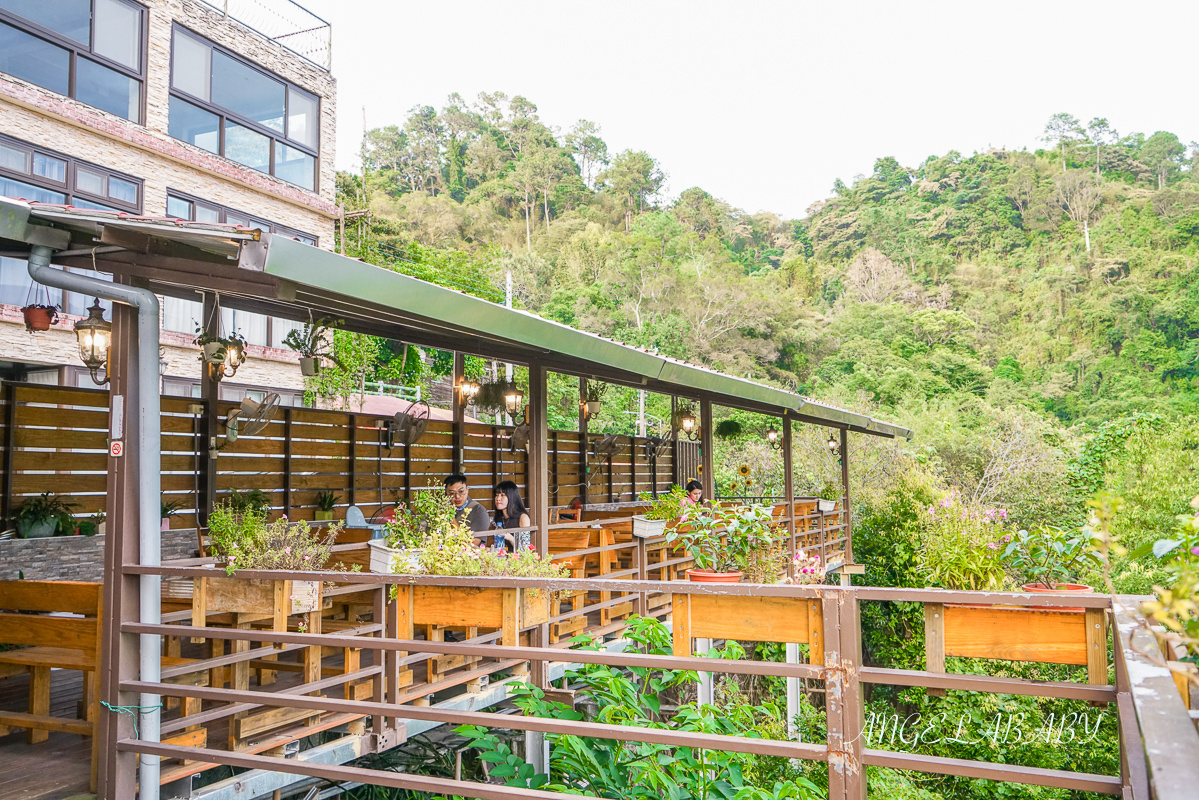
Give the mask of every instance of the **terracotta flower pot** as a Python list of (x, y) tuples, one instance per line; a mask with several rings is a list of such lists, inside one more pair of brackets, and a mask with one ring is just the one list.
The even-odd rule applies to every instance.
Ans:
[(731, 572), (715, 572), (711, 570), (703, 569), (690, 569), (686, 571), (688, 579), (693, 582), (732, 583), (739, 583), (744, 572), (739, 571)]
[(57, 317), (57, 311), (52, 308), (29, 306), (22, 309), (27, 330), (31, 332), (36, 331), (44, 331), (48, 330)]
[[(1081, 584), (1065, 583), (1054, 584), (1052, 590), (1038, 583), (1021, 585), (1021, 591), (1032, 593), (1089, 594), (1094, 593), (1093, 587)], [(1045, 607), (1032, 607), (1038, 609), (1059, 611), (1082, 612), (1084, 608), (1057, 607), (1047, 606)]]

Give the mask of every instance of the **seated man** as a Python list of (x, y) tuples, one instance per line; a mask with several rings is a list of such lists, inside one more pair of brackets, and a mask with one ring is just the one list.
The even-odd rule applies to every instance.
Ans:
[(492, 520), (486, 509), (479, 503), (470, 499), (465, 476), (461, 474), (453, 474), (446, 477), (444, 482), (446, 494), (454, 505), (457, 511), (455, 518), (456, 522), (467, 527), (476, 534), (476, 538), (483, 538), (482, 534), (488, 532), (492, 526)]

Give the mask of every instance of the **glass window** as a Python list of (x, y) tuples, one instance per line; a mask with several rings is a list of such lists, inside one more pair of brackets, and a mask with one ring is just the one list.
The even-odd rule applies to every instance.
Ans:
[(34, 153), (33, 164), (33, 174), (58, 183), (66, 184), (66, 161), (55, 157), (40, 153)]
[(298, 330), (304, 327), (303, 323), (293, 321), (280, 318), (272, 318), (271, 329), (271, 346), (277, 348), (283, 348), (287, 346), (283, 343), (285, 338), (291, 330)]
[(221, 215), (218, 209), (203, 205), (196, 205), (195, 210), (195, 221), (204, 223), (217, 224), (221, 222), (220, 217)]
[(266, 136), (227, 120), (225, 124), (225, 156), (246, 166), (266, 173), (270, 173), (270, 148), (271, 140)]
[(0, 8), (5, 9), (49, 30), (53, 31), (86, 46), (90, 43), (91, 17), (91, 0), (0, 0)]
[(83, 209), (112, 211), (124, 214), (125, 210), (108, 205), (91, 201), (78, 197), (72, 199), (71, 203), (74, 207)]
[(107, 194), (105, 183), (108, 176), (94, 170), (80, 166), (76, 168), (76, 190), (83, 191), (95, 195), (104, 196)]
[(315, 186), (315, 158), (300, 150), (277, 141), (275, 145), (275, 175), (284, 180), (310, 190)]
[(199, 326), (203, 308), (201, 302), (185, 300), (168, 296), (164, 297), (163, 308), (163, 325), (164, 329), (175, 332), (194, 333)]
[(251, 120), (283, 133), (286, 85), (219, 51), (212, 51), (212, 102)]
[(127, 203), (133, 205), (138, 205), (138, 186), (136, 183), (116, 177), (110, 177), (108, 180), (108, 197), (118, 201)]
[(78, 100), (136, 123), (140, 122), (140, 81), (85, 58), (79, 57), (76, 62), (76, 78), (75, 95)]
[(168, 195), (166, 211), (167, 216), (185, 220), (192, 220), (192, 202), (177, 197)]
[(55, 305), (61, 305), (62, 293), (60, 289), (42, 286), (31, 291), (33, 282), (28, 273), (26, 260), (0, 256), (0, 303), (22, 306), (29, 302), (48, 302)]
[(0, 71), (37, 85), (56, 93), (66, 95), (69, 89), (70, 52), (64, 48), (58, 47), (6, 24), (0, 23)]
[(214, 153), (220, 153), (220, 139), (219, 116), (173, 96), (169, 99), (169, 135)]
[(140, 70), (141, 14), (140, 9), (120, 0), (95, 0), (95, 39), (93, 51), (131, 69)]
[(8, 169), (22, 173), (29, 173), (30, 169), (30, 153), (26, 150), (11, 146), (0, 141), (0, 168)]
[(317, 133), (319, 125), (319, 106), (317, 98), (289, 86), (288, 95), (288, 123), (287, 136), (292, 140), (315, 149), (317, 145)]
[(0, 195), (7, 197), (46, 203), (57, 203), (61, 204), (66, 202), (66, 197), (64, 193), (52, 191), (23, 182), (11, 179), (0, 175)]
[(174, 37), (172, 55), (172, 84), (175, 88), (188, 93), (200, 100), (210, 101), (211, 61), (211, 48), (206, 44), (199, 41), (192, 37), (177, 31)]

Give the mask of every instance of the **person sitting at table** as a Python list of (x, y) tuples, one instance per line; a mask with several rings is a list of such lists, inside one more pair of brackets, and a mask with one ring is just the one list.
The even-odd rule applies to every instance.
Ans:
[(451, 474), (444, 479), (445, 491), (447, 496), (456, 509), (455, 521), (459, 524), (467, 527), (479, 538), (491, 529), (491, 521), (485, 508), (478, 502), (470, 499), (465, 475), (459, 474)]
[[(495, 487), (494, 496), (494, 525), (496, 529), (523, 528), (531, 526), (531, 518), (520, 496), (518, 486), (513, 481), (503, 481)], [(505, 545), (511, 549), (516, 547), (516, 537), (509, 533), (502, 534)], [(531, 538), (528, 531), (517, 534), (523, 543)]]
[(688, 482), (685, 487), (685, 495), (680, 502), (680, 511), (685, 510), (689, 507), (704, 504), (703, 489), (702, 484), (698, 481), (693, 479)]

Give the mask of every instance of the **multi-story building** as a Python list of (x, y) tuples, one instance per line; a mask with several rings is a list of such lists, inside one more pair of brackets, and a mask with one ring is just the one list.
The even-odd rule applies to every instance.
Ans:
[[(329, 25), (288, 0), (0, 0), (0, 195), (118, 213), (260, 228), (332, 249), (337, 212), (334, 197), (335, 81), (329, 72)], [(89, 387), (92, 379), (80, 363), (72, 327), (92, 298), (32, 285), (23, 261), (0, 255), (0, 378)], [(282, 343), (293, 322), (227, 309), (222, 311), (223, 330), (240, 332), (248, 341), (247, 362), (220, 390), (230, 400), (268, 387), (281, 392), (285, 403), (299, 400), (301, 381), (294, 354)], [(165, 298), (163, 305), (163, 382), (166, 393), (198, 396), (200, 364), (192, 341), (201, 318), (200, 296), (193, 301)], [(62, 313), (50, 331), (30, 335), (24, 328), (21, 307), (37, 303), (57, 305)]]

